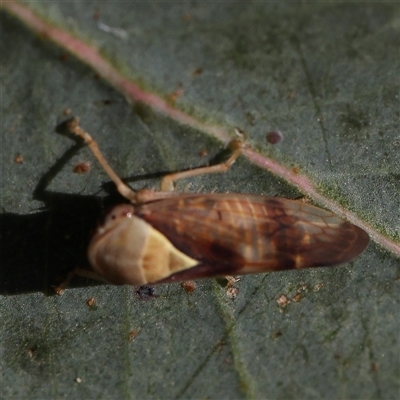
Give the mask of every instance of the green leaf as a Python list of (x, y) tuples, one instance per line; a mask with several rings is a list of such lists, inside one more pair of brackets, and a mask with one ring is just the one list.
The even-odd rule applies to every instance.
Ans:
[[(66, 2), (2, 3), (1, 26), (1, 232), (0, 247), (1, 385), (3, 398), (314, 398), (395, 398), (399, 392), (400, 359), (399, 354), (399, 249), (400, 222), (399, 147), (399, 10), (396, 3), (299, 3)], [(303, 194), (339, 204), (345, 213), (364, 222), (373, 238), (383, 233), (383, 248), (373, 241), (361, 256), (344, 266), (241, 277), (238, 298), (230, 299), (222, 282), (211, 279), (199, 280), (195, 291), (189, 294), (177, 284), (155, 286), (155, 296), (144, 301), (132, 287), (118, 287), (76, 278), (60, 298), (50, 290), (75, 266), (88, 267), (85, 250), (102, 208), (121, 201), (89, 149), (56, 132), (56, 127), (68, 118), (67, 108), (81, 118), (81, 126), (94, 136), (112, 167), (135, 188), (158, 188), (161, 175), (206, 164), (218, 160), (225, 145), (209, 133), (226, 138), (238, 127), (245, 132), (245, 140), (264, 160), (271, 159), (300, 177), (297, 189), (283, 179), (241, 157), (227, 173), (198, 177), (177, 183), (178, 190), (193, 192), (244, 192), (294, 198)], [(154, 99), (132, 104), (126, 88), (132, 83)], [(74, 165), (91, 161), (91, 170), (84, 174), (73, 174)], [(275, 145), (266, 140), (268, 132), (280, 131), (284, 139)], [(283, 308), (276, 300), (283, 294), (291, 301)], [(320, 198), (311, 195), (305, 182), (311, 182)], [(87, 49), (97, 50), (103, 59), (96, 59)], [(115, 69), (112, 75), (105, 75), (109, 64)], [(72, 35), (62, 39), (59, 31)], [(37, 17), (44, 29), (33, 23)]]

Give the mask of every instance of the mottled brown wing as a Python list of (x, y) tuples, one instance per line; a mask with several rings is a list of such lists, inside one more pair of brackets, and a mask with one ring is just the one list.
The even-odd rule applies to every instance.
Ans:
[(253, 195), (225, 194), (208, 194), (204, 195), (183, 195), (146, 204), (137, 209), (137, 215), (144, 219), (161, 232), (180, 250), (192, 258), (199, 260), (198, 275), (190, 277), (230, 274), (241, 274), (309, 267), (326, 266), (347, 262), (363, 251), (369, 242), (369, 237), (363, 230), (322, 209), (296, 201), (277, 198)]

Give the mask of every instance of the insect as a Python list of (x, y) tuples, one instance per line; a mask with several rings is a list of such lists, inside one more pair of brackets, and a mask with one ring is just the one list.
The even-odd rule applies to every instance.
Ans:
[(225, 163), (208, 167), (199, 168), (165, 176), (162, 181), (162, 191), (143, 190), (134, 191), (124, 183), (112, 169), (102, 154), (97, 144), (87, 132), (80, 128), (78, 119), (74, 119), (67, 125), (74, 133), (84, 139), (119, 191), (131, 203), (118, 205), (108, 211), (92, 237), (88, 250), (88, 258), (96, 275), (80, 270), (78, 274), (101, 279), (111, 283), (137, 285), (190, 280), (198, 278), (256, 273), (341, 264), (354, 258), (365, 249), (369, 241), (368, 235), (360, 228), (325, 210), (294, 200), (248, 194), (182, 194), (171, 191), (175, 180), (202, 174), (226, 171), (240, 155), (243, 144), (237, 140), (230, 143), (232, 154)]

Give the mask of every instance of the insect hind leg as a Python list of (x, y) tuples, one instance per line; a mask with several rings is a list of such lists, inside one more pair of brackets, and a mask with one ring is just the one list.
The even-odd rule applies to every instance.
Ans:
[(239, 140), (236, 139), (231, 141), (228, 146), (229, 149), (233, 151), (229, 159), (222, 163), (215, 165), (193, 169), (176, 173), (170, 174), (163, 177), (161, 184), (161, 191), (164, 192), (172, 191), (174, 187), (173, 183), (180, 179), (201, 175), (209, 174), (214, 173), (223, 173), (227, 171), (240, 155), (242, 153), (243, 143)]

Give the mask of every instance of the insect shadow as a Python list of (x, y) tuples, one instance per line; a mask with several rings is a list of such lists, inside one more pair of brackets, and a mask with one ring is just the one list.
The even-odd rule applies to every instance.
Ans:
[[(42, 292), (48, 295), (56, 294), (50, 286), (61, 282), (71, 270), (78, 266), (82, 268), (90, 268), (87, 260), (86, 253), (92, 232), (96, 225), (103, 210), (119, 203), (128, 202), (116, 190), (113, 182), (107, 182), (102, 185), (103, 190), (108, 194), (102, 198), (92, 195), (68, 194), (48, 191), (47, 188), (51, 182), (63, 168), (85, 145), (83, 141), (70, 133), (66, 128), (66, 122), (56, 127), (56, 132), (68, 137), (75, 142), (40, 179), (33, 192), (33, 199), (38, 200), (44, 203), (42, 209), (32, 214), (24, 215), (9, 213), (0, 214), (0, 294), (7, 295), (13, 295), (23, 293)], [(158, 178), (175, 171), (163, 171), (155, 173), (125, 178), (124, 182), (132, 182)], [(89, 282), (86, 278), (73, 279), (70, 287), (88, 286)], [(223, 151), (211, 160), (211, 164), (219, 162), (227, 153)], [(90, 281), (90, 285), (102, 283)]]

